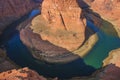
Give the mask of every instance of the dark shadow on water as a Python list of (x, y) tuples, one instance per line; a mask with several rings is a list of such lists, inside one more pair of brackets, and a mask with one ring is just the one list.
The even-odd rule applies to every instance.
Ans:
[[(36, 54), (37, 57), (39, 57), (39, 60), (38, 60), (34, 58), (33, 62), (34, 61), (38, 62), (33, 64), (31, 65), (35, 65), (35, 69), (34, 66), (31, 66), (31, 68), (35, 70), (41, 74), (47, 77), (54, 77), (56, 76), (60, 78), (69, 78), (73, 76), (75, 77), (76, 76), (87, 76), (93, 73), (96, 69), (93, 67), (85, 64), (83, 60), (83, 59), (76, 55), (72, 55), (74, 54), (64, 48), (60, 47), (57, 46), (53, 44), (48, 41), (45, 41), (41, 39), (40, 35), (33, 33), (28, 31), (24, 34), (28, 34), (27, 32), (29, 32), (29, 34), (25, 36), (26, 38), (29, 36), (29, 37), (29, 39), (31, 39), (30, 43), (32, 44), (28, 46), (32, 46), (32, 48), (36, 46), (37, 45), (32, 45), (35, 44), (34, 42), (41, 43), (41, 44), (36, 44), (38, 45), (42, 47), (41, 45), (42, 45), (43, 42), (45, 48), (48, 48), (48, 50), (42, 51), (42, 48), (41, 51), (39, 46), (39, 50), (38, 50), (36, 48), (31, 52), (37, 52), (32, 54), (36, 55), (34, 54)], [(57, 56), (50, 57), (52, 58), (48, 57), (51, 55), (50, 54), (46, 54), (45, 55), (45, 51), (47, 51), (49, 50), (49, 46), (50, 47), (53, 49), (50, 49), (51, 51), (54, 50), (66, 51), (66, 53), (64, 54), (56, 54), (58, 53), (54, 54)], [(49, 60), (46, 62), (40, 61), (41, 60)], [(63, 63), (59, 63), (59, 59), (61, 61), (62, 59)], [(32, 38), (33, 39), (36, 39), (36, 41), (32, 42)], [(58, 61), (58, 64), (57, 62), (55, 63), (50, 63), (55, 61)], [(41, 62), (44, 64), (40, 65), (38, 65), (38, 63), (41, 64)], [(40, 54), (44, 54), (44, 55), (45, 56), (39, 55)], [(66, 62), (66, 60), (69, 62), (65, 63), (63, 62)], [(42, 66), (43, 66), (43, 68), (38, 68)], [(53, 54), (52, 52), (51, 56)], [(30, 36), (29, 35), (31, 35), (32, 36)], [(29, 42), (28, 40), (27, 42)], [(38, 51), (34, 51), (36, 50)]]
[(62, 79), (65, 80), (119, 80), (120, 78), (119, 73), (120, 75), (120, 67), (119, 67), (114, 64), (108, 64), (108, 65), (102, 68), (95, 72), (93, 76), (85, 77), (73, 77), (69, 79)]
[(5, 43), (5, 47), (7, 51), (7, 53), (10, 59), (14, 61), (17, 64), (23, 67), (27, 67), (26, 66), (36, 71), (42, 75), (46, 77), (56, 77), (56, 76), (60, 78), (67, 78), (79, 76), (87, 76), (93, 73), (95, 70), (92, 66), (86, 65), (82, 59), (83, 58), (80, 58), (71, 62), (64, 64), (49, 64), (42, 61), (38, 60), (34, 58), (33, 57), (31, 54), (31, 53), (28, 49), (20, 40), (19, 32), (15, 34), (13, 34), (13, 35), (9, 41)]

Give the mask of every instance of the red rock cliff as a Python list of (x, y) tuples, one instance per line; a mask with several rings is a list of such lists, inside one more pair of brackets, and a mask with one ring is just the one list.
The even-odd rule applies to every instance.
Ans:
[[(86, 24), (85, 20), (84, 20), (80, 18), (81, 16), (82, 9), (79, 6), (77, 0), (44, 0), (42, 4), (42, 8), (41, 15), (35, 18), (32, 22), (32, 26), (31, 28), (42, 37), (43, 40), (47, 40), (54, 44), (55, 45), (60, 46), (58, 47), (62, 47), (68, 50), (72, 51), (78, 48), (83, 42), (85, 38), (84, 32), (85, 34), (85, 27), (86, 29), (85, 24)], [(41, 16), (42, 16), (44, 18), (41, 20), (44, 20), (44, 24), (43, 23), (40, 19)], [(42, 30), (40, 33), (40, 28), (41, 30), (43, 26), (44, 25), (45, 25), (44, 28), (46, 30)], [(47, 35), (45, 31), (49, 32), (49, 36)], [(42, 26), (38, 26), (38, 24), (41, 25), (42, 25)]]

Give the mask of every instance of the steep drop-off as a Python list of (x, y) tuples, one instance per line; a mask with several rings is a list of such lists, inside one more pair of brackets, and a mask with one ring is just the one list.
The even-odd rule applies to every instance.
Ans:
[[(74, 0), (66, 0), (68, 1), (62, 0), (44, 0), (42, 4), (41, 16), (39, 16), (39, 22), (37, 21), (38, 17), (34, 22), (33, 20), (33, 24), (31, 28), (37, 33), (40, 34), (40, 35), (43, 40), (47, 40), (54, 44), (55, 45), (59, 46), (66, 49), (70, 51), (72, 51), (78, 48), (83, 42), (85, 38), (84, 31), (85, 33), (85, 26), (86, 28), (85, 23), (86, 25), (85, 21), (82, 21), (84, 20), (80, 18), (81, 16), (82, 9), (79, 6), (79, 5), (76, 0), (72, 1)], [(45, 18), (44, 19), (44, 23), (46, 23), (46, 25), (36, 26), (41, 23), (40, 18), (41, 17)], [(45, 30), (43, 30), (37, 29), (38, 32), (35, 31), (37, 27), (38, 28), (43, 28), (43, 26)]]

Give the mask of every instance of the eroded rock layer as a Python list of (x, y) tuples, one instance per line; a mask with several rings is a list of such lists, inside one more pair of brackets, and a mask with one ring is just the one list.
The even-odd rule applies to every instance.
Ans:
[[(41, 15), (37, 17), (32, 21), (32, 25), (31, 27), (35, 33), (40, 34), (40, 35), (43, 40), (47, 40), (54, 44), (55, 45), (59, 46), (60, 47), (65, 48), (70, 51), (72, 51), (76, 49), (81, 46), (81, 45), (83, 42), (85, 38), (85, 26), (86, 22), (85, 20), (80, 18), (81, 16), (82, 9), (79, 6), (76, 0), (44, 0), (42, 4), (42, 8)], [(40, 18), (42, 17), (43, 19)], [(44, 21), (41, 21), (42, 20)]]

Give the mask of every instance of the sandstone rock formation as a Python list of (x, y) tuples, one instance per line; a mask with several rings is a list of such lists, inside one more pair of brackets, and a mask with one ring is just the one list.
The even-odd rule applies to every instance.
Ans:
[(103, 62), (103, 66), (107, 66), (102, 70), (101, 71), (101, 72), (97, 74), (97, 77), (101, 79), (102, 80), (119, 80), (120, 78), (120, 60), (119, 62), (120, 56), (120, 48), (113, 50), (109, 53), (109, 55)]
[[(85, 31), (86, 25), (85, 26), (86, 22), (85, 19), (81, 19), (81, 14), (82, 10), (79, 6), (77, 2), (77, 0), (66, 0), (68, 1), (64, 0), (44, 0), (42, 4), (42, 6), (41, 15), (37, 17), (32, 21), (32, 25), (31, 27), (33, 30), (33, 32), (40, 34), (40, 35), (43, 40), (47, 40), (54, 44), (55, 45), (59, 46), (60, 47), (64, 48), (70, 51), (76, 50), (79, 46), (80, 47), (83, 42), (85, 38), (85, 33), (84, 35)], [(43, 19), (40, 18), (43, 17)], [(40, 21), (43, 20), (45, 21)]]
[[(86, 19), (87, 19), (93, 22), (97, 25), (99, 23), (100, 19), (98, 16), (94, 15), (89, 10), (84, 10), (81, 8), (85, 6), (83, 6), (83, 1), (76, 0), (72, 1), (74, 0), (44, 0), (42, 4), (42, 6), (41, 15), (36, 16), (32, 21), (29, 29), (27, 28), (21, 30), (20, 33), (20, 37), (23, 43), (29, 47), (29, 48), (36, 49), (33, 54), (33, 56), (38, 59), (38, 58), (41, 59), (40, 55), (41, 56), (48, 58), (47, 57), (51, 57), (51, 56), (55, 58), (55, 60), (59, 61), (70, 60), (70, 61), (76, 58), (79, 58), (75, 55), (74, 55), (71, 56), (71, 54), (76, 54), (82, 57), (88, 52), (97, 41), (97, 37), (95, 34), (92, 38), (88, 39), (94, 32), (86, 26)], [(93, 40), (92, 44), (90, 44), (86, 41), (89, 40), (91, 40), (94, 39), (96, 40)], [(85, 43), (86, 42), (87, 42), (86, 45), (81, 49), (79, 48), (85, 44)], [(35, 57), (35, 52), (37, 56)], [(51, 61), (48, 59), (47, 59), (47, 61)], [(69, 58), (64, 58), (67, 57), (68, 57), (69, 55)], [(87, 50), (84, 49), (87, 48)], [(91, 16), (93, 17), (88, 17)], [(31, 35), (33, 36), (28, 36)], [(47, 44), (49, 43), (50, 45)], [(88, 11), (88, 14), (87, 12)]]
[(29, 48), (32, 53), (33, 56), (38, 59), (41, 60), (53, 63), (60, 62), (64, 62), (62, 63), (67, 62), (77, 59), (78, 58), (80, 58), (78, 56), (67, 50), (65, 48), (59, 47), (55, 45), (54, 45), (50, 42), (46, 40), (44, 40), (38, 35), (40, 34), (33, 33), (31, 29), (29, 28), (25, 28), (27, 29), (22, 29), (20, 32), (20, 37), (23, 43)]
[(48, 80), (42, 76), (41, 76), (37, 73), (34, 71), (27, 68), (22, 68), (24, 69), (19, 69), (17, 70), (15, 69), (4, 72), (0, 73), (0, 80)]
[(102, 62), (104, 63), (103, 66), (105, 66), (109, 64), (114, 64), (118, 67), (120, 67), (120, 60), (119, 62), (120, 56), (120, 48), (118, 49), (112, 50), (109, 54), (109, 56)]
[(0, 33), (5, 29), (7, 25), (18, 19), (22, 16), (28, 13), (34, 8), (36, 7), (36, 2), (35, 4), (34, 0), (0, 0)]
[[(92, 2), (91, 7), (92, 10), (93, 8), (94, 12), (101, 14), (99, 15), (103, 17), (102, 18), (106, 20), (114, 25), (114, 27), (118, 33), (119, 37), (120, 35), (120, 23), (119, 25), (120, 20), (119, 16), (120, 12), (120, 0), (94, 0), (94, 2)], [(108, 26), (109, 28), (109, 25)]]

